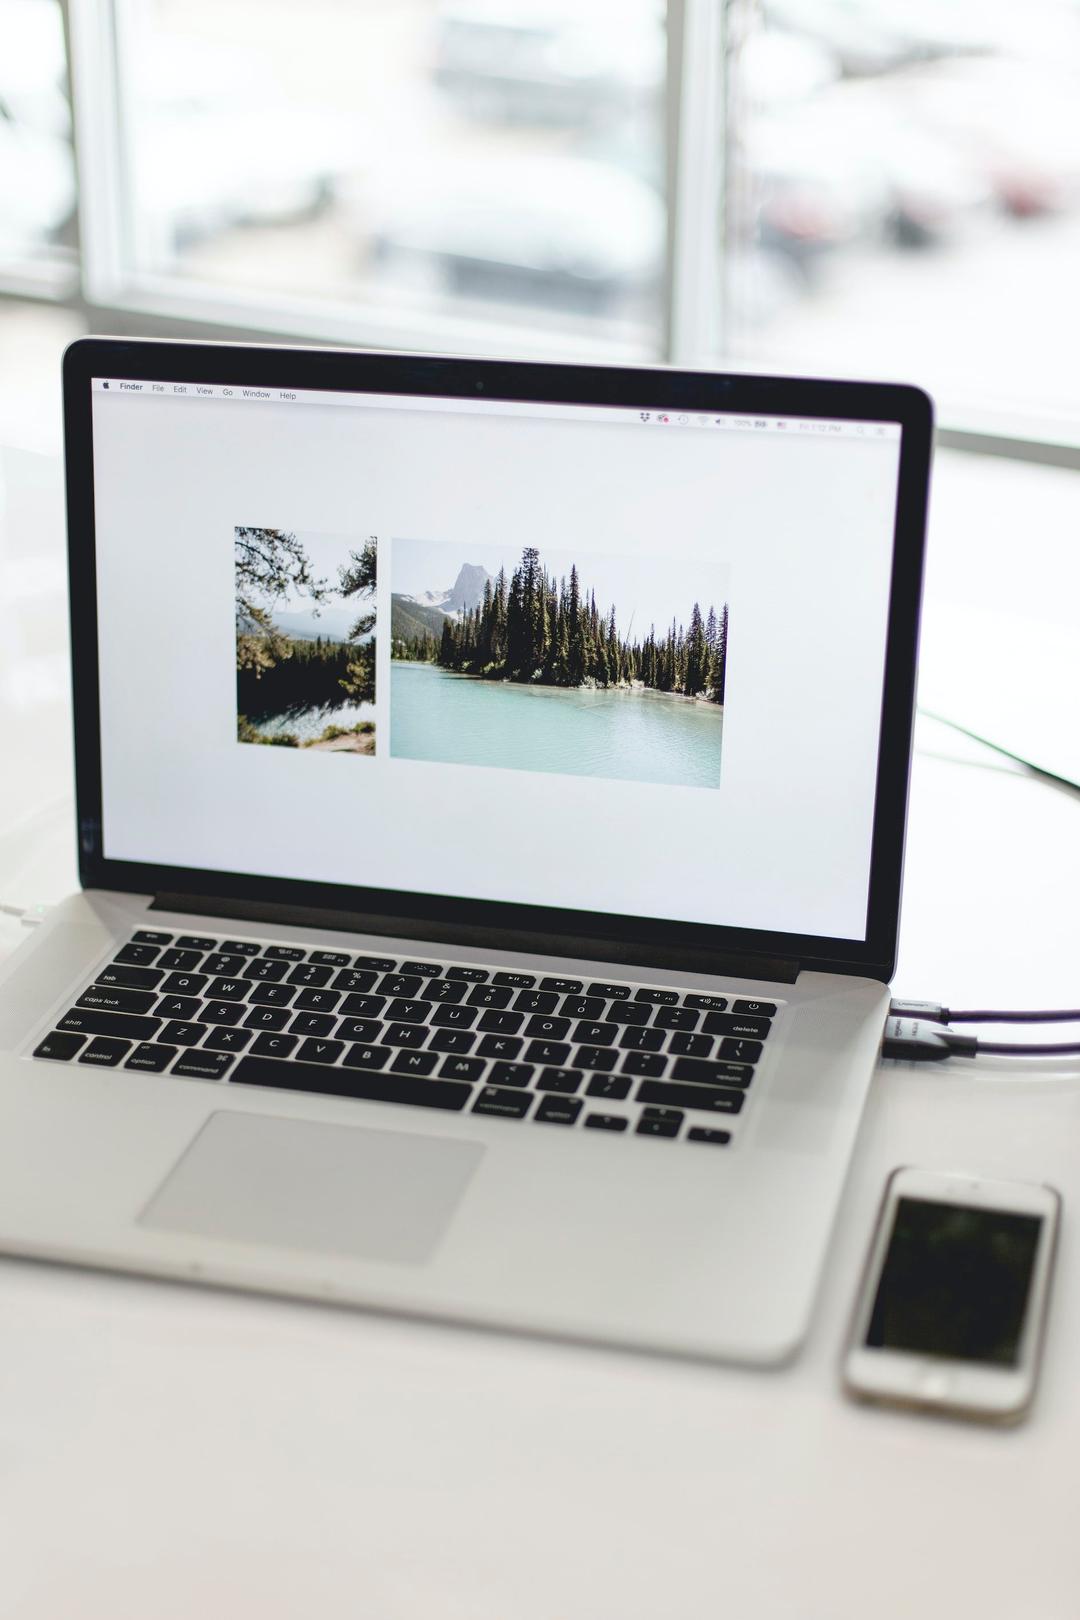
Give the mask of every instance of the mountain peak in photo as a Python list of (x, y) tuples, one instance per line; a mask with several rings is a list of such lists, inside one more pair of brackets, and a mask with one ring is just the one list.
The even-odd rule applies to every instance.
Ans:
[(482, 603), (485, 585), (491, 577), (482, 565), (464, 563), (461, 567), (454, 584), (445, 600), (444, 611), (468, 611), (477, 607)]

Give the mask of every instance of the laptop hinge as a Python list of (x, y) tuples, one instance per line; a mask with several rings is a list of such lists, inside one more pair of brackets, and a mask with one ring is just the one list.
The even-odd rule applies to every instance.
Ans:
[(621, 963), (629, 965), (794, 984), (801, 964), (790, 959), (732, 954), (625, 939), (521, 931), (379, 914), (323, 910), (293, 905), (199, 895), (161, 893), (154, 898), (150, 910), (228, 918), (280, 928), (289, 926), (444, 943), (480, 952), (490, 950)]

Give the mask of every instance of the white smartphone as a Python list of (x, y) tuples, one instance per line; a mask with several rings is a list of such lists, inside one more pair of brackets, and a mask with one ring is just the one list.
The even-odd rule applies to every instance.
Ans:
[(1017, 1421), (1033, 1398), (1062, 1199), (1048, 1186), (901, 1168), (888, 1181), (860, 1289), (844, 1359), (844, 1387), (857, 1397), (999, 1422)]

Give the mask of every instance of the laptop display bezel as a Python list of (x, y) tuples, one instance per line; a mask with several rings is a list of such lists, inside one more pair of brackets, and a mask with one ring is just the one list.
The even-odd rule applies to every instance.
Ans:
[[(76, 787), (80, 879), (86, 888), (169, 895), (400, 922), (446, 937), (452, 929), (510, 949), (590, 956), (618, 947), (624, 960), (659, 961), (674, 952), (685, 965), (769, 961), (888, 980), (895, 964), (914, 710), (918, 629), (932, 432), (932, 402), (912, 386), (621, 367), (482, 360), (382, 352), (133, 339), (82, 338), (69, 347), (64, 358), (64, 399)], [(717, 411), (899, 423), (902, 429), (865, 941), (344, 885), (117, 860), (104, 855), (91, 392), (94, 376), (425, 396), (476, 397), (492, 400), (701, 412)]]

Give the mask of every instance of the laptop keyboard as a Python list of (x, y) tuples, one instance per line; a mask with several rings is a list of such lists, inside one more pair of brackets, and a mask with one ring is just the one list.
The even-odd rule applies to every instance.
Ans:
[(291, 1091), (361, 1099), (722, 1146), (731, 1140), (721, 1121), (742, 1113), (777, 1005), (739, 997), (441, 963), (139, 929), (33, 1051), (37, 1058)]

